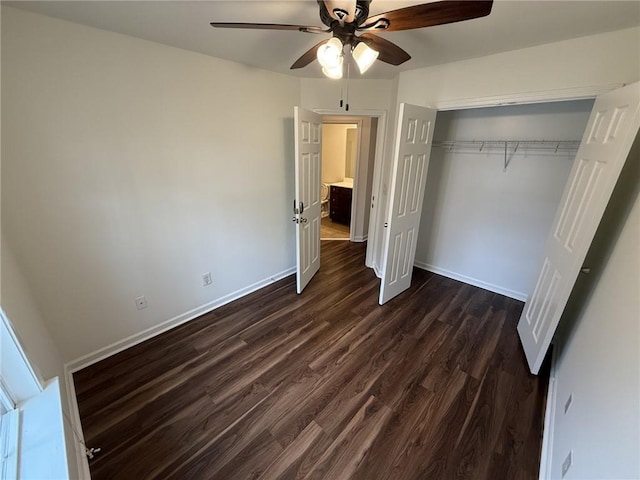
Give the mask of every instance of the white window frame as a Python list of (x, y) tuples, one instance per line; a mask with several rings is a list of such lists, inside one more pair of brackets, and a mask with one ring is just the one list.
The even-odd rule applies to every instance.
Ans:
[(42, 392), (44, 383), (31, 365), (19, 339), (16, 334), (12, 325), (1, 306), (0, 307), (0, 376), (14, 401), (18, 405), (30, 398)]
[(19, 412), (13, 399), (1, 376), (0, 377), (0, 476), (1, 479), (17, 479), (18, 467), (19, 435)]
[(43, 383), (31, 365), (11, 323), (0, 306), (0, 414), (0, 479), (14, 480), (18, 478), (18, 468), (20, 445), (20, 405), (27, 400), (43, 391)]

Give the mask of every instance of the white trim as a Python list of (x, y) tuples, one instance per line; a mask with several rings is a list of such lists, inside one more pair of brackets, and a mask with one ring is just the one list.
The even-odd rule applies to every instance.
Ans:
[(0, 407), (6, 412), (16, 409), (16, 403), (12, 397), (8, 387), (5, 384), (0, 375)]
[(551, 475), (552, 457), (554, 433), (554, 423), (557, 399), (557, 392), (556, 375), (557, 361), (556, 348), (552, 348), (551, 366), (548, 389), (546, 399), (545, 415), (544, 422), (539, 473), (539, 480), (551, 480)]
[(378, 237), (377, 232), (382, 222), (380, 221), (379, 216), (380, 191), (382, 171), (384, 167), (384, 151), (387, 134), (387, 118), (388, 112), (385, 110), (359, 110), (346, 112), (342, 110), (328, 109), (313, 109), (314, 112), (322, 115), (337, 116), (345, 116), (376, 117), (378, 121), (376, 135), (376, 145), (372, 186), (372, 195), (376, 198), (370, 211), (369, 226), (367, 237), (373, 240), (367, 244), (365, 262), (366, 266), (375, 270), (375, 260), (376, 244)]
[(365, 235), (361, 236), (354, 236), (352, 240), (350, 241), (355, 242), (366, 242), (368, 238), (368, 235)]
[[(362, 183), (361, 172), (361, 168), (362, 160), (361, 156), (362, 152), (362, 144), (363, 122), (362, 118), (359, 118), (356, 123), (357, 125), (357, 138), (355, 170), (353, 173), (354, 182), (353, 183), (351, 208), (350, 217), (350, 241), (355, 241), (355, 237), (354, 226), (357, 215), (358, 206), (358, 202), (361, 193), (360, 188)], [(366, 202), (367, 204), (371, 201), (367, 198)], [(366, 179), (365, 177), (364, 182), (366, 187)], [(371, 125), (369, 121), (369, 132)]]
[(382, 272), (380, 268), (379, 268), (377, 264), (373, 264), (371, 268), (373, 268), (373, 269), (375, 273), (378, 278), (382, 278)]
[(599, 95), (624, 86), (624, 84), (617, 83), (580, 87), (576, 87), (554, 90), (531, 92), (525, 92), (495, 96), (467, 98), (441, 101), (436, 102), (431, 106), (441, 111), (466, 109), (508, 105), (525, 104), (564, 101), (594, 98)]
[(414, 266), (421, 269), (425, 270), (472, 285), (521, 301), (527, 301), (527, 294), (496, 285), (474, 278), (454, 272), (426, 263), (418, 261), (414, 261)]
[(13, 409), (4, 414), (0, 419), (0, 478), (9, 480), (18, 478), (18, 467), (20, 428), (19, 429), (20, 419), (19, 410)]
[[(73, 379), (73, 373), (68, 369), (68, 364), (64, 366), (64, 382), (67, 395), (67, 400), (69, 408), (70, 416), (69, 420), (71, 424), (75, 457), (77, 464), (77, 468), (80, 480), (90, 480), (90, 469), (88, 459), (85, 452), (84, 441), (84, 435), (81, 423), (74, 382)], [(76, 432), (82, 438), (78, 439), (76, 436)]]
[(296, 272), (295, 267), (292, 267), (274, 275), (193, 309), (140, 332), (106, 346), (69, 362), (65, 364), (65, 368), (71, 373), (75, 372), (142, 342), (189, 321), (213, 310), (262, 288)]
[[(19, 365), (10, 364), (11, 369), (8, 373), (6, 370), (4, 376), (5, 384), (14, 397), (13, 399), (17, 404), (43, 391), (43, 381), (35, 370), (31, 364), (11, 322), (0, 305), (0, 319), (2, 329), (6, 331), (9, 337), (10, 342), (9, 347), (11, 355), (3, 355), (4, 362), (9, 358), (14, 359)], [(20, 380), (18, 383), (14, 375), (20, 370)], [(13, 374), (9, 375), (12, 370)], [(13, 382), (19, 384), (11, 384)]]

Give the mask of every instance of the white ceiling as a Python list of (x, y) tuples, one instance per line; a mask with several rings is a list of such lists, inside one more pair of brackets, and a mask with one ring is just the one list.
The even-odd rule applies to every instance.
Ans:
[[(317, 61), (300, 70), (289, 70), (290, 65), (303, 53), (319, 41), (322, 36), (291, 31), (278, 31), (215, 29), (209, 26), (210, 21), (232, 22), (281, 23), (322, 26), (318, 16), (316, 0), (279, 1), (264, 0), (258, 1), (61, 1), (4, 2), (12, 6), (95, 27), (149, 40), (264, 69), (306, 77), (322, 77)], [(365, 78), (391, 78), (401, 71), (445, 63), (598, 33), (640, 25), (640, 1), (553, 1), (496, 0), (491, 14), (487, 17), (458, 23), (415, 30), (380, 34), (405, 49), (413, 58), (397, 68), (378, 62), (365, 74)], [(373, 0), (370, 9), (372, 15), (426, 1), (395, 1)]]

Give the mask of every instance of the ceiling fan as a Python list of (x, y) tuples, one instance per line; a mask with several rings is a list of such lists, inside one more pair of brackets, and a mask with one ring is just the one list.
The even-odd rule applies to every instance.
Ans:
[(362, 74), (377, 60), (396, 66), (408, 61), (412, 57), (397, 45), (371, 32), (399, 31), (446, 24), (486, 16), (491, 12), (493, 0), (444, 0), (407, 7), (376, 15), (369, 16), (369, 6), (372, 0), (317, 0), (321, 22), (327, 27), (261, 23), (245, 23), (211, 22), (211, 26), (219, 28), (234, 28), (280, 30), (289, 30), (317, 34), (331, 33), (332, 37), (315, 45), (294, 62), (290, 69), (296, 69), (305, 67), (317, 58), (325, 75), (330, 78), (342, 78), (345, 53), (354, 59)]

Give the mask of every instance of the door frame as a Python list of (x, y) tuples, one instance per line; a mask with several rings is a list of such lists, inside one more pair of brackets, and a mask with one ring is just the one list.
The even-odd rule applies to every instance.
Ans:
[(593, 99), (599, 95), (626, 86), (622, 83), (610, 83), (591, 86), (539, 91), (535, 92), (523, 92), (511, 94), (492, 96), (467, 98), (437, 101), (432, 105), (423, 105), (430, 108), (434, 108), (440, 111), (458, 110), (500, 106), (520, 105), (540, 103), (547, 103), (580, 100)]
[[(353, 175), (353, 181), (354, 179), (351, 207), (351, 211), (349, 229), (350, 227), (349, 241), (353, 242), (356, 241), (352, 225), (354, 220), (354, 212), (356, 209), (356, 199), (359, 192), (358, 185), (358, 179), (360, 175), (360, 168), (361, 143), (363, 124), (362, 117), (358, 118), (352, 118), (348, 116), (344, 116), (344, 120), (330, 119), (328, 121), (323, 114), (322, 125), (356, 125), (357, 129), (357, 140), (356, 163), (355, 171)], [(331, 117), (333, 116), (325, 115)]]
[[(384, 221), (385, 208), (380, 208), (379, 202), (375, 200), (380, 198), (379, 194), (384, 166), (384, 151), (387, 134), (387, 120), (388, 112), (385, 110), (354, 110), (347, 112), (343, 110), (331, 109), (312, 109), (312, 111), (324, 116), (347, 117), (366, 117), (377, 118), (377, 124), (375, 154), (373, 168), (372, 195), (373, 200), (369, 220), (369, 224), (367, 236), (368, 240), (366, 250), (365, 265), (370, 268), (373, 268), (377, 276), (380, 276), (381, 266), (376, 265), (374, 261), (375, 256), (374, 253), (380, 248), (379, 229)], [(359, 169), (357, 165), (356, 169), (357, 173)]]

